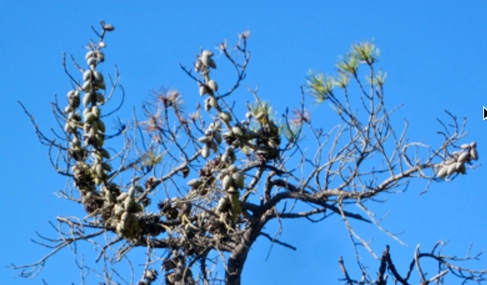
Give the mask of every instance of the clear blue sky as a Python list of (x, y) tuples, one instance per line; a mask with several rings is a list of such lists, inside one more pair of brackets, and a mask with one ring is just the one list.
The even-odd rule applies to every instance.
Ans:
[[(2, 198), (0, 202), (0, 222), (2, 236), (0, 246), (0, 284), (41, 284), (40, 279), (26, 280), (14, 277), (17, 273), (3, 267), (11, 263), (21, 264), (35, 261), (46, 253), (45, 249), (30, 242), (36, 232), (54, 238), (55, 233), (48, 223), (58, 215), (81, 214), (70, 202), (56, 198), (53, 193), (68, 182), (53, 171), (47, 158), (47, 149), (38, 143), (30, 123), (16, 101), (21, 100), (35, 116), (40, 126), (46, 131), (55, 126), (49, 105), (56, 93), (63, 101), (70, 86), (61, 66), (63, 51), (81, 59), (85, 52), (84, 46), (93, 35), (89, 25), (98, 25), (100, 18), (116, 26), (116, 31), (107, 37), (106, 62), (101, 69), (112, 73), (114, 64), (118, 66), (127, 96), (123, 111), (128, 121), (132, 107), (138, 107), (149, 98), (150, 91), (164, 87), (179, 89), (191, 105), (199, 98), (194, 83), (179, 69), (179, 63), (190, 65), (200, 48), (215, 48), (224, 38), (234, 44), (236, 35), (248, 29), (252, 32), (248, 43), (252, 56), (245, 85), (259, 88), (260, 97), (273, 102), (275, 111), (283, 112), (286, 106), (296, 106), (300, 99), (299, 87), (304, 83), (308, 69), (333, 73), (336, 61), (353, 43), (372, 39), (381, 50), (380, 67), (387, 72), (386, 94), (389, 107), (405, 104), (396, 115), (395, 122), (399, 127), (406, 118), (410, 123), (409, 138), (434, 145), (439, 143), (435, 117), (446, 118), (443, 110), (447, 109), (458, 116), (467, 118), (470, 132), (465, 142), (477, 141), (481, 164), (487, 153), (487, 123), (481, 120), (482, 105), (487, 105), (487, 2), (480, 1), (345, 1), (136, 1), (78, 1), (1, 1), (0, 6), (0, 112), (2, 121), (0, 146)], [(427, 194), (419, 196), (425, 184), (414, 182), (405, 194), (387, 196), (387, 203), (369, 205), (380, 214), (390, 213), (385, 223), (389, 230), (399, 234), (407, 246), (402, 246), (371, 226), (358, 226), (359, 231), (366, 239), (373, 239), (372, 247), (380, 254), (386, 244), (392, 245), (392, 253), (403, 265), (410, 261), (418, 242), (426, 251), (438, 240), (450, 241), (445, 253), (463, 255), (472, 243), (474, 250), (487, 249), (486, 168), (482, 165), (454, 182), (433, 184)], [(317, 224), (292, 221), (284, 222), (284, 232), (281, 239), (298, 247), (297, 253), (274, 245), (270, 257), (266, 260), (270, 244), (261, 238), (251, 252), (243, 276), (243, 284), (339, 284), (340, 273), (337, 261), (342, 254), (351, 269), (355, 265), (353, 253), (344, 227), (336, 217)], [(49, 260), (40, 276), (50, 284), (78, 284), (80, 279), (69, 250)], [(311, 107), (312, 113), (331, 112), (325, 104)], [(474, 265), (486, 269), (487, 257)], [(376, 272), (378, 263), (370, 262), (371, 273)], [(93, 256), (87, 254), (85, 262), (90, 265)], [(215, 71), (215, 76), (226, 77)], [(242, 96), (251, 96), (242, 91)]]

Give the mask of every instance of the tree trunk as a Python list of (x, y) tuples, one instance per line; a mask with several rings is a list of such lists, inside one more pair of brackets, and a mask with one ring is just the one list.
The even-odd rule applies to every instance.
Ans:
[(241, 244), (239, 245), (233, 250), (227, 263), (227, 269), (225, 277), (225, 281), (226, 285), (241, 285), (241, 277), (244, 265), (250, 249), (252, 245), (258, 237), (265, 222), (259, 222), (257, 223), (252, 223), (251, 225), (243, 236)]
[(228, 268), (227, 267), (228, 271), (226, 273), (226, 285), (240, 285), (241, 283), (241, 274), (243, 270), (243, 266), (246, 259), (247, 258), (248, 250), (243, 251), (245, 252), (233, 253), (231, 256), (227, 264)]

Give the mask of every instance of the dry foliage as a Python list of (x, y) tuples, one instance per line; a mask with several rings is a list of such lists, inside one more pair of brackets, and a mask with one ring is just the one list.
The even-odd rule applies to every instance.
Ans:
[[(201, 50), (192, 69), (180, 66), (197, 87), (202, 100), (191, 113), (182, 101), (182, 94), (176, 90), (154, 92), (154, 102), (143, 109), (145, 116), (110, 133), (104, 125), (120, 106), (111, 111), (107, 103), (125, 94), (118, 84), (118, 74), (109, 79), (97, 70), (105, 57), (105, 36), (115, 28), (103, 22), (98, 41), (90, 42), (84, 64), (73, 62), (80, 74), (73, 75), (64, 67), (73, 87), (67, 94), (67, 103), (53, 102), (53, 112), (62, 132), (55, 131), (53, 136), (44, 135), (28, 112), (41, 143), (49, 147), (51, 160), (55, 170), (73, 181), (73, 186), (59, 193), (62, 197), (84, 206), (86, 217), (57, 217), (59, 238), (48, 239), (44, 245), (52, 248), (52, 252), (34, 264), (16, 267), (25, 278), (35, 275), (48, 258), (62, 249), (80, 242), (91, 242), (100, 252), (97, 260), (103, 260), (104, 272), (96, 272), (104, 284), (135, 283), (142, 285), (162, 279), (164, 284), (240, 284), (242, 270), (251, 247), (259, 236), (290, 249), (294, 247), (265, 232), (264, 228), (270, 221), (296, 218), (321, 221), (332, 215), (340, 215), (358, 254), (357, 245), (361, 245), (376, 255), (350, 224), (351, 219), (373, 224), (390, 236), (394, 236), (382, 227), (365, 205), (379, 195), (401, 193), (412, 179), (420, 179), (430, 183), (453, 179), (466, 171), (478, 157), (475, 143), (458, 145), (465, 135), (465, 124), (449, 113), (450, 125), (441, 122), (443, 143), (437, 147), (408, 141), (406, 134), (407, 123), (400, 131), (390, 123), (393, 111), (386, 109), (384, 102), (385, 74), (375, 69), (379, 51), (372, 43), (358, 43), (337, 65), (337, 76), (332, 77), (310, 72), (306, 86), (302, 88), (302, 104), (290, 113), (286, 111), (279, 121), (275, 118), (270, 104), (261, 99), (256, 91), (248, 90), (255, 102), (244, 107), (235, 106), (231, 96), (240, 86), (245, 77), (250, 55), (247, 48), (248, 32), (241, 34), (236, 45), (230, 48), (225, 41), (219, 47), (222, 63), (217, 62), (211, 50)], [(410, 284), (412, 271), (418, 272), (422, 284), (443, 284), (445, 274), (453, 273), (463, 280), (483, 281), (485, 271), (477, 271), (455, 265), (459, 258), (440, 254), (441, 243), (430, 252), (420, 252), (418, 247), (407, 273), (403, 275), (395, 267), (388, 247), (382, 255), (378, 272), (372, 276), (358, 260), (362, 274), (359, 281), (350, 277), (341, 258), (340, 264), (346, 284), (386, 284), (387, 279), (396, 284)], [(304, 102), (306, 92), (317, 102), (328, 102), (332, 107), (340, 123), (328, 131), (313, 123)], [(144, 247), (147, 253), (142, 276), (121, 276), (112, 266), (123, 259), (133, 248)], [(229, 64), (235, 69), (235, 81), (228, 89), (222, 90), (211, 72), (221, 64)], [(438, 264), (438, 274), (427, 279), (420, 268), (423, 259), (434, 259)], [(468, 256), (464, 259), (475, 259), (479, 256)]]

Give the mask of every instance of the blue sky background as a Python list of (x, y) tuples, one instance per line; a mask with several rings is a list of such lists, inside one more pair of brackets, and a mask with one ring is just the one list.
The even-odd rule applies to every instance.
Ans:
[[(444, 109), (468, 120), (469, 135), (463, 142), (477, 141), (481, 164), (487, 152), (486, 123), (481, 120), (482, 105), (487, 105), (487, 16), (487, 2), (480, 1), (380, 1), (137, 1), (66, 1), (1, 1), (0, 6), (0, 112), (2, 121), (0, 146), (2, 198), (0, 202), (0, 284), (41, 284), (40, 277), (50, 284), (78, 284), (80, 279), (71, 251), (64, 251), (49, 260), (38, 279), (30, 280), (16, 278), (16, 272), (4, 267), (10, 263), (21, 264), (33, 262), (48, 251), (30, 242), (36, 232), (54, 238), (55, 233), (48, 223), (58, 215), (81, 215), (82, 211), (69, 202), (57, 198), (52, 194), (68, 182), (53, 171), (47, 157), (47, 149), (39, 144), (30, 123), (16, 101), (21, 100), (35, 116), (39, 125), (46, 131), (55, 124), (49, 105), (56, 93), (63, 100), (71, 85), (62, 68), (62, 53), (66, 52), (81, 60), (85, 52), (84, 46), (93, 35), (89, 25), (98, 25), (100, 18), (116, 26), (116, 31), (107, 36), (106, 63), (101, 66), (103, 72), (113, 72), (114, 64), (118, 66), (127, 97), (121, 115), (129, 121), (132, 110), (148, 100), (151, 91), (161, 87), (176, 88), (183, 93), (185, 101), (191, 106), (199, 99), (196, 86), (179, 68), (179, 63), (190, 66), (200, 48), (213, 49), (224, 39), (234, 44), (239, 33), (250, 29), (249, 48), (253, 54), (244, 85), (258, 89), (261, 98), (271, 101), (275, 110), (282, 113), (286, 106), (296, 106), (300, 100), (300, 88), (309, 69), (334, 74), (336, 61), (356, 42), (373, 39), (381, 51), (380, 68), (387, 72), (386, 101), (389, 107), (405, 104), (395, 115), (394, 123), (400, 127), (405, 119), (410, 122), (409, 136), (411, 141), (422, 141), (436, 146), (440, 143), (436, 118), (447, 119)], [(357, 224), (358, 231), (367, 239), (373, 239), (372, 246), (379, 254), (388, 243), (401, 273), (405, 271), (418, 243), (426, 251), (439, 240), (450, 241), (444, 253), (463, 255), (472, 243), (475, 251), (487, 249), (486, 168), (482, 165), (452, 182), (435, 183), (425, 195), (419, 195), (425, 185), (413, 182), (406, 193), (384, 197), (387, 203), (368, 205), (380, 215), (390, 213), (384, 224), (389, 230), (398, 233), (407, 246), (402, 246), (371, 226)], [(243, 284), (339, 284), (340, 272), (337, 260), (342, 254), (350, 269), (355, 268), (354, 256), (345, 228), (336, 216), (318, 224), (301, 221), (286, 221), (281, 239), (298, 247), (297, 253), (275, 245), (268, 260), (269, 243), (261, 238), (252, 250), (244, 270)], [(310, 104), (312, 118), (320, 114), (333, 114), (326, 104), (318, 106)], [(364, 254), (373, 274), (379, 265)], [(216, 70), (213, 76), (229, 82), (228, 76)], [(487, 269), (487, 257), (472, 266)], [(85, 263), (92, 263), (92, 255), (86, 254)], [(239, 96), (252, 96), (241, 88)]]

